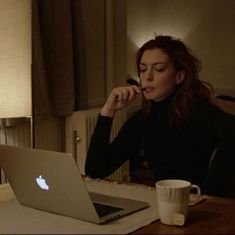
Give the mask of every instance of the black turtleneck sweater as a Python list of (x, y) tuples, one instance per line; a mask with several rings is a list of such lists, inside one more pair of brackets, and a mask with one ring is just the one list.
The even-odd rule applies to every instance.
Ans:
[[(200, 102), (191, 112), (188, 121), (183, 125), (176, 127), (171, 127), (169, 120), (169, 109), (172, 98), (171, 96), (163, 101), (157, 102), (151, 102), (151, 113), (147, 118), (143, 116), (141, 111), (136, 112), (122, 127), (117, 137), (110, 143), (109, 139), (112, 125), (112, 118), (106, 117), (99, 115), (97, 123), (89, 147), (86, 162), (85, 170), (87, 175), (94, 178), (102, 178), (109, 175), (127, 160), (138, 155), (141, 149), (143, 150), (149, 165), (153, 172), (155, 180), (178, 178), (188, 180), (203, 187), (203, 191), (211, 194), (223, 196), (229, 195), (230, 182), (226, 187), (227, 177), (234, 177), (232, 172), (235, 172), (235, 117), (223, 111), (208, 101)], [(217, 149), (210, 171), (208, 171), (212, 152)], [(235, 195), (235, 185), (233, 185), (234, 189), (234, 197)]]

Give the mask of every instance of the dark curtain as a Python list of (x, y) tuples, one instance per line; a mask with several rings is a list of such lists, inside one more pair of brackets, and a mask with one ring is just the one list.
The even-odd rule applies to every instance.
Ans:
[(61, 117), (72, 114), (73, 111), (87, 108), (87, 86), (84, 45), (83, 34), (81, 8), (81, 0), (32, 0), (32, 69), (33, 91), (33, 96), (34, 118), (46, 118), (54, 116)]

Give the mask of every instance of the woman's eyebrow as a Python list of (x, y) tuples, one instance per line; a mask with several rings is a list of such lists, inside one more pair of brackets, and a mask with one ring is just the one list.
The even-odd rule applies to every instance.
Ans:
[[(163, 64), (164, 65), (168, 63), (165, 62), (156, 62), (150, 65), (154, 65)], [(145, 66), (147, 66), (147, 64), (142, 62), (141, 61), (140, 65)]]

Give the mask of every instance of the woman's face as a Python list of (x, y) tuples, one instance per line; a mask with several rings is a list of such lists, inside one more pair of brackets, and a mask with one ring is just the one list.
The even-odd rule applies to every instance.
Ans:
[(184, 79), (184, 72), (179, 72), (175, 70), (173, 65), (168, 56), (163, 50), (156, 48), (155, 49), (147, 50), (144, 52), (140, 62), (140, 79), (142, 87), (145, 88), (143, 92), (144, 97), (148, 100), (153, 100), (158, 101), (163, 100), (172, 93), (175, 89), (177, 84), (180, 84)]

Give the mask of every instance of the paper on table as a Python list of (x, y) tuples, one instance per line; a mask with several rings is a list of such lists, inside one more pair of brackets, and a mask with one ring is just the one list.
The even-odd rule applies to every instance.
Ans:
[(58, 234), (70, 234), (74, 233), (91, 234), (127, 234), (151, 223), (159, 218), (156, 206), (156, 194), (155, 189), (142, 185), (134, 185), (118, 184), (114, 182), (110, 183), (106, 181), (100, 181), (88, 179), (85, 179), (86, 184), (88, 189), (95, 192), (106, 193), (106, 194), (146, 201), (150, 204), (150, 207), (114, 221), (110, 223), (102, 225), (98, 225), (83, 221), (34, 209), (20, 205), (17, 201), (9, 185), (0, 185), (0, 234), (17, 234), (21, 233), (28, 234), (51, 234), (49, 233)]
[(98, 225), (83, 221), (34, 209), (20, 205), (16, 199), (9, 185), (7, 184), (0, 186), (0, 234), (17, 234), (21, 233), (28, 234), (70, 234), (74, 233), (76, 234), (80, 233), (85, 234), (127, 234), (151, 223), (159, 218), (156, 206), (156, 193), (155, 188), (148, 187), (143, 185), (133, 185), (119, 184), (115, 182), (110, 183), (110, 182), (99, 180), (93, 180), (86, 178), (85, 180), (87, 187), (90, 191), (104, 193), (115, 196), (126, 197), (134, 199), (147, 201), (151, 206), (148, 208), (120, 219), (104, 225)]
[(196, 194), (190, 194), (190, 197), (189, 206), (191, 206), (195, 205), (200, 202), (206, 199), (208, 199), (208, 196), (207, 195), (203, 195), (199, 196)]

